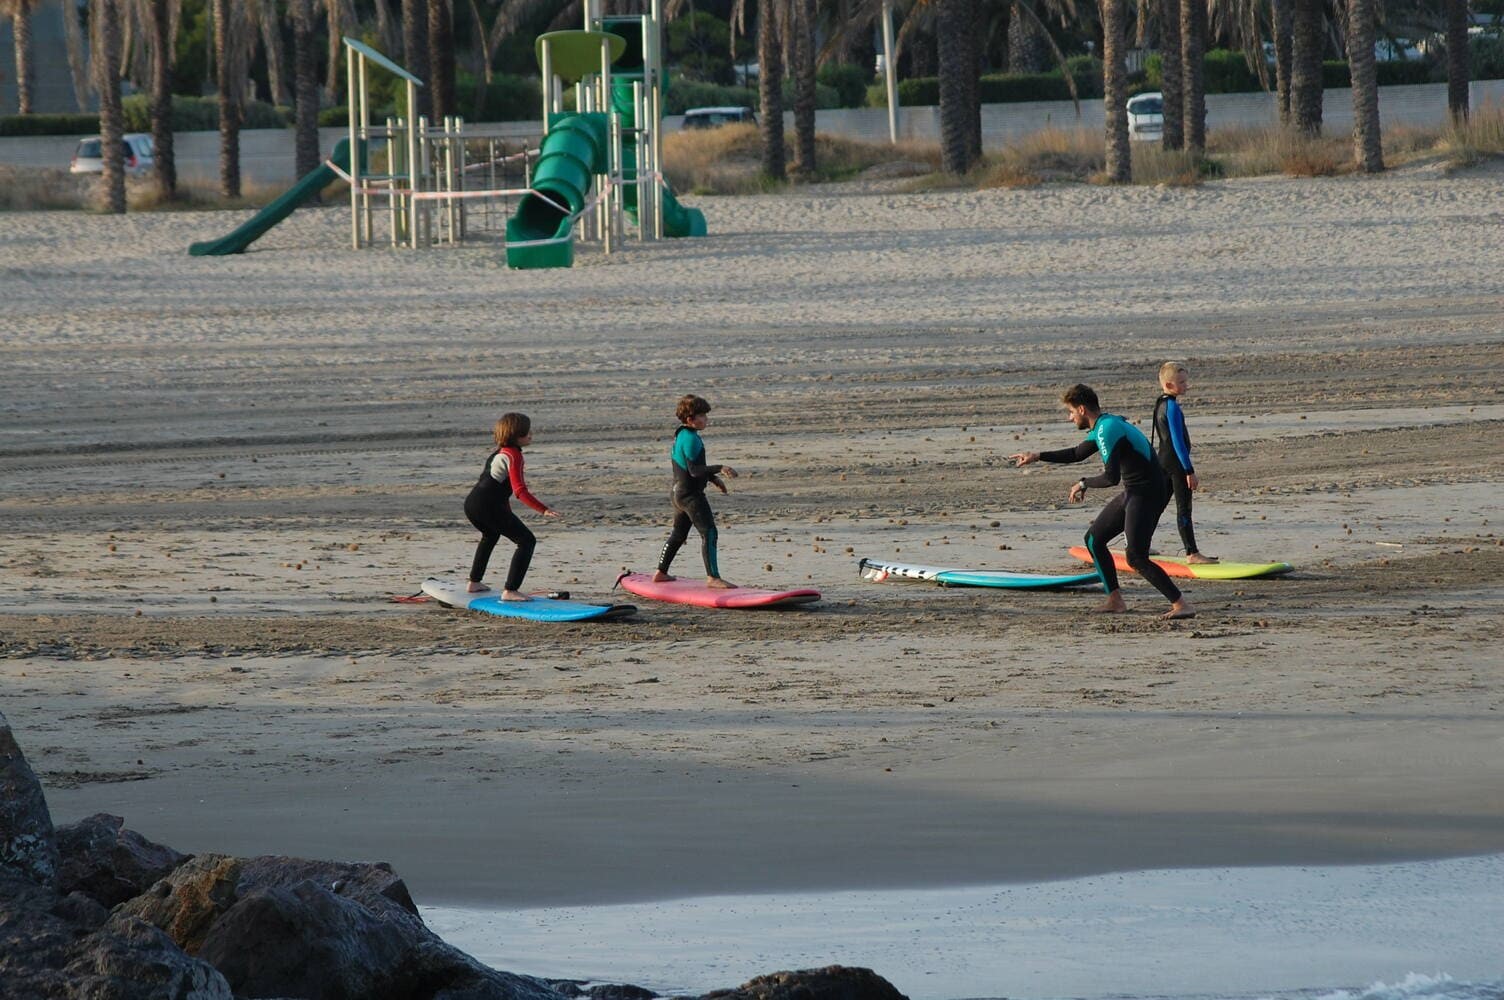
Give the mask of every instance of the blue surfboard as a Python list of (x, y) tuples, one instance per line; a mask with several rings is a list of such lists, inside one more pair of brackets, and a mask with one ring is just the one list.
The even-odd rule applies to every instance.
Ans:
[(422, 583), (422, 592), (434, 600), (447, 606), (496, 616), (546, 622), (569, 622), (623, 618), (637, 613), (635, 605), (599, 605), (542, 596), (530, 596), (527, 601), (504, 601), (497, 590), (469, 594), (466, 580), (455, 578), (429, 578)]

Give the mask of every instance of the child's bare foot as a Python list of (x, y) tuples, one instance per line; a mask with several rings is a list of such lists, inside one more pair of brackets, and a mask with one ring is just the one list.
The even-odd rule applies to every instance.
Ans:
[(1183, 598), (1173, 603), (1169, 611), (1159, 617), (1163, 620), (1179, 620), (1193, 618), (1198, 612)]
[(1218, 557), (1210, 557), (1198, 552), (1190, 554), (1186, 557), (1186, 562), (1190, 564), (1214, 564), (1219, 562)]
[(717, 577), (707, 577), (706, 586), (711, 589), (736, 589), (736, 585)]
[(472, 593), (479, 593), (488, 592), (491, 588), (482, 582), (470, 581), (467, 586), (467, 592)]
[(514, 590), (507, 590), (503, 589), (501, 596), (502, 600), (514, 602), (526, 602), (531, 599), (526, 595)]
[(675, 582), (675, 577), (660, 570), (656, 570), (652, 575), (651, 582), (656, 583)]
[(1099, 606), (1095, 609), (1097, 613), (1114, 614), (1126, 613), (1127, 609), (1126, 604), (1119, 591), (1115, 591), (1107, 597), (1103, 604)]

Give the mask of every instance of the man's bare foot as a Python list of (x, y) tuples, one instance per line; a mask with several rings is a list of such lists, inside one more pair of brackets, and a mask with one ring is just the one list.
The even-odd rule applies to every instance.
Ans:
[(1198, 552), (1198, 553), (1189, 554), (1186, 558), (1187, 564), (1215, 564), (1219, 562), (1218, 557), (1210, 557)]
[(717, 577), (707, 577), (706, 584), (707, 588), (714, 589), (736, 589), (736, 585)]
[(1103, 604), (1099, 606), (1095, 609), (1097, 613), (1114, 614), (1126, 613), (1127, 609), (1126, 604), (1119, 591), (1115, 591), (1106, 598)]
[(660, 570), (655, 570), (651, 577), (651, 582), (656, 583), (663, 583), (675, 581), (675, 577)]
[(526, 602), (531, 599), (526, 595), (514, 590), (503, 590), (501, 594), (501, 599), (505, 601), (518, 602)]
[(1160, 616), (1162, 620), (1179, 620), (1193, 618), (1197, 613), (1195, 609), (1184, 598), (1173, 603), (1169, 611)]
[(467, 586), (467, 593), (482, 593), (490, 591), (491, 588), (482, 582), (470, 581)]

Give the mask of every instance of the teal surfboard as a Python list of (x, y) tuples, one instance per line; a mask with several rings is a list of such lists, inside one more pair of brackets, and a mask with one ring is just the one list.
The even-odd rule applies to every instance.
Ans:
[(945, 586), (963, 586), (1011, 589), (1062, 589), (1100, 584), (1100, 578), (1095, 572), (1072, 574), (1050, 574), (997, 570), (971, 570), (888, 562), (863, 558), (858, 564), (864, 578), (877, 582), (890, 579), (930, 581)]
[(634, 605), (599, 605), (542, 596), (530, 596), (527, 601), (504, 601), (497, 590), (475, 593), (468, 593), (466, 580), (456, 578), (430, 578), (422, 583), (423, 594), (446, 606), (502, 617), (548, 622), (569, 622), (623, 618), (637, 613)]

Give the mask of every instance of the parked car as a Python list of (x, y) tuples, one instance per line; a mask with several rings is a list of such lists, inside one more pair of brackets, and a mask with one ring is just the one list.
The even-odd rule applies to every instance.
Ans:
[(1137, 95), (1129, 99), (1126, 105), (1130, 140), (1141, 141), (1161, 141), (1163, 133), (1163, 98), (1160, 92), (1152, 92)]
[[(143, 133), (129, 133), (122, 137), (125, 173), (130, 177), (143, 177), (154, 168), (154, 148), (151, 135)], [(102, 139), (98, 136), (81, 139), (70, 163), (70, 173), (102, 173), (104, 168), (102, 156)]]
[(735, 123), (747, 123), (756, 124), (756, 118), (752, 108), (743, 106), (725, 106), (721, 107), (705, 107), (688, 109), (684, 114), (683, 129), (707, 129)]

